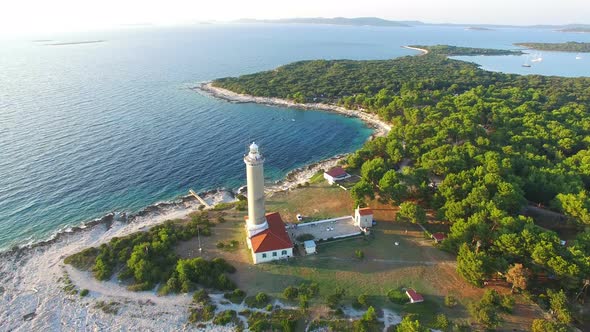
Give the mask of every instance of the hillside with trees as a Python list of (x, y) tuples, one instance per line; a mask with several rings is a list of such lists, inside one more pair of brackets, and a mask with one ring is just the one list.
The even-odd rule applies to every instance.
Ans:
[[(216, 80), (213, 85), (237, 92), (260, 96), (285, 98), (300, 102), (328, 102), (376, 114), (393, 125), (388, 136), (374, 139), (347, 159), (348, 167), (359, 171), (363, 179), (351, 189), (351, 195), (361, 204), (376, 196), (396, 206), (407, 201), (416, 202), (424, 208), (436, 211), (437, 219), (450, 223), (448, 238), (442, 245), (447, 250), (457, 253), (457, 272), (473, 285), (483, 286), (485, 280), (508, 274), (515, 290), (531, 292), (540, 304), (557, 312), (553, 298), (565, 292), (574, 299), (590, 276), (590, 201), (588, 193), (590, 184), (590, 78), (568, 78), (531, 75), (525, 76), (484, 71), (475, 64), (449, 59), (444, 51), (434, 51), (427, 55), (375, 61), (319, 60), (292, 63), (267, 72)], [(573, 224), (579, 231), (564, 244), (556, 232), (538, 226), (535, 220), (523, 214), (528, 204), (549, 207), (565, 215), (563, 223)], [(418, 219), (415, 207), (405, 204), (405, 219)], [(401, 161), (405, 161), (412, 166), (399, 170)], [(572, 320), (557, 318), (561, 323), (568, 324)]]
[(530, 42), (524, 43), (518, 43), (514, 45), (525, 47), (531, 49), (546, 51), (571, 52), (575, 53), (578, 52), (583, 53), (590, 52), (590, 43), (579, 42), (569, 41), (571, 42), (559, 43), (534, 43)]

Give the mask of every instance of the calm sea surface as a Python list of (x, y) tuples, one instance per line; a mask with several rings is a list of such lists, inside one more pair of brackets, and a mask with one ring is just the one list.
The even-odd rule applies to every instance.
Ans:
[[(545, 30), (503, 29), (492, 31), (467, 31), (461, 28), (438, 27), (392, 28), (285, 25), (201, 25), (191, 27), (147, 28), (61, 35), (38, 35), (16, 40), (0, 40), (0, 250), (15, 244), (45, 239), (59, 229), (99, 217), (111, 211), (133, 212), (153, 203), (177, 198), (189, 189), (237, 188), (245, 183), (244, 166), (241, 158), (249, 141), (258, 141), (267, 157), (266, 174), (268, 181), (278, 180), (290, 170), (333, 155), (357, 150), (372, 132), (358, 120), (322, 112), (303, 111), (248, 104), (233, 104), (211, 98), (189, 90), (198, 82), (270, 69), (294, 61), (308, 59), (382, 59), (416, 54), (399, 46), (410, 44), (448, 44), (479, 47), (514, 48), (512, 42), (535, 41), (590, 41), (590, 35), (558, 33)], [(574, 54), (542, 52), (544, 61), (528, 69), (522, 67), (525, 57), (471, 57), (465, 59), (482, 64), (485, 69), (510, 72), (573, 76), (590, 76), (590, 54), (577, 61)], [(104, 43), (55, 46), (44, 46), (39, 38), (62, 42), (101, 39)]]

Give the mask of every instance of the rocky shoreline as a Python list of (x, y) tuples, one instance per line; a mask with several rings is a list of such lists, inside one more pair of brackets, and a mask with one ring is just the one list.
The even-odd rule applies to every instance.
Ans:
[(361, 110), (352, 110), (337, 105), (321, 103), (296, 103), (286, 99), (266, 97), (259, 97), (250, 95), (240, 94), (234, 92), (226, 89), (214, 86), (212, 82), (202, 82), (193, 89), (198, 92), (202, 92), (213, 97), (235, 103), (254, 103), (272, 106), (277, 106), (301, 109), (310, 110), (317, 110), (338, 113), (350, 117), (355, 117), (360, 119), (368, 126), (376, 130), (370, 138), (382, 136), (386, 136), (391, 129), (391, 125), (383, 121), (375, 114), (368, 113)]
[[(170, 219), (185, 218), (189, 213), (199, 210), (200, 202), (188, 194), (172, 201), (161, 202), (148, 206), (137, 213), (111, 212), (100, 218), (61, 230), (49, 239), (11, 249), (0, 253), (0, 307), (9, 308), (0, 312), (0, 324), (10, 330), (25, 330), (40, 329), (59, 330), (63, 328), (82, 330), (111, 328), (126, 329), (141, 327), (148, 329), (192, 329), (186, 325), (186, 307), (189, 301), (182, 296), (175, 300), (158, 297), (149, 292), (141, 294), (154, 302), (147, 307), (137, 295), (123, 290), (116, 298), (124, 303), (124, 311), (114, 316), (90, 309), (90, 304), (99, 299), (112, 299), (116, 297), (98, 284), (91, 287), (104, 290), (80, 301), (63, 291), (60, 281), (65, 274), (75, 278), (77, 284), (93, 283), (93, 278), (85, 273), (74, 271), (63, 263), (63, 258), (92, 246), (98, 246), (112, 239), (148, 229)], [(213, 87), (205, 83), (197, 89), (215, 97), (234, 102), (255, 102), (269, 105), (328, 111), (359, 118), (376, 131), (370, 138), (387, 135), (391, 127), (371, 114), (327, 104), (296, 104), (285, 100), (238, 95), (226, 90)], [(287, 174), (284, 178), (267, 187), (266, 194), (292, 189), (306, 182), (319, 171), (331, 168), (348, 156), (343, 154), (295, 169)], [(244, 186), (235, 192), (220, 189), (199, 193), (212, 206), (221, 202), (234, 202), (236, 194), (245, 191)], [(150, 317), (155, 316), (167, 317), (155, 323)], [(138, 319), (138, 314), (145, 318)]]

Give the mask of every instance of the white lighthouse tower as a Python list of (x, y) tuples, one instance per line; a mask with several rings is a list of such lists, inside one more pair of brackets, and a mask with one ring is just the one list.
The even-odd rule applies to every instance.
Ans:
[(265, 214), (264, 183), (264, 174), (263, 170), (264, 158), (260, 153), (258, 147), (255, 143), (252, 143), (249, 148), (249, 153), (243, 158), (246, 165), (247, 181), (247, 194), (248, 208), (247, 229), (250, 237), (267, 229), (268, 225)]

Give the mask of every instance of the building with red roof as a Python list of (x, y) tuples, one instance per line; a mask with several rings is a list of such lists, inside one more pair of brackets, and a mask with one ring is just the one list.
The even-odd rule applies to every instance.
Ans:
[(358, 226), (363, 229), (374, 226), (373, 225), (373, 213), (372, 209), (367, 207), (361, 208), (360, 209), (360, 206), (355, 209), (355, 213), (354, 222), (356, 226)]
[(436, 241), (434, 242), (439, 243), (446, 239), (446, 235), (444, 233), (438, 232), (436, 233), (434, 233), (430, 236)]
[(406, 294), (409, 298), (410, 299), (410, 303), (416, 303), (423, 302), (424, 300), (423, 296), (414, 290), (410, 288), (406, 290)]
[(251, 248), (253, 260), (255, 264), (284, 258), (293, 257), (293, 244), (286, 230), (285, 225), (278, 211), (273, 213), (267, 213), (265, 216), (268, 224), (268, 228), (249, 237), (248, 240), (249, 247)]
[(335, 182), (343, 180), (349, 178), (350, 176), (342, 167), (338, 166), (333, 168), (328, 171), (324, 172), (324, 177), (328, 182), (330, 184), (334, 184)]

